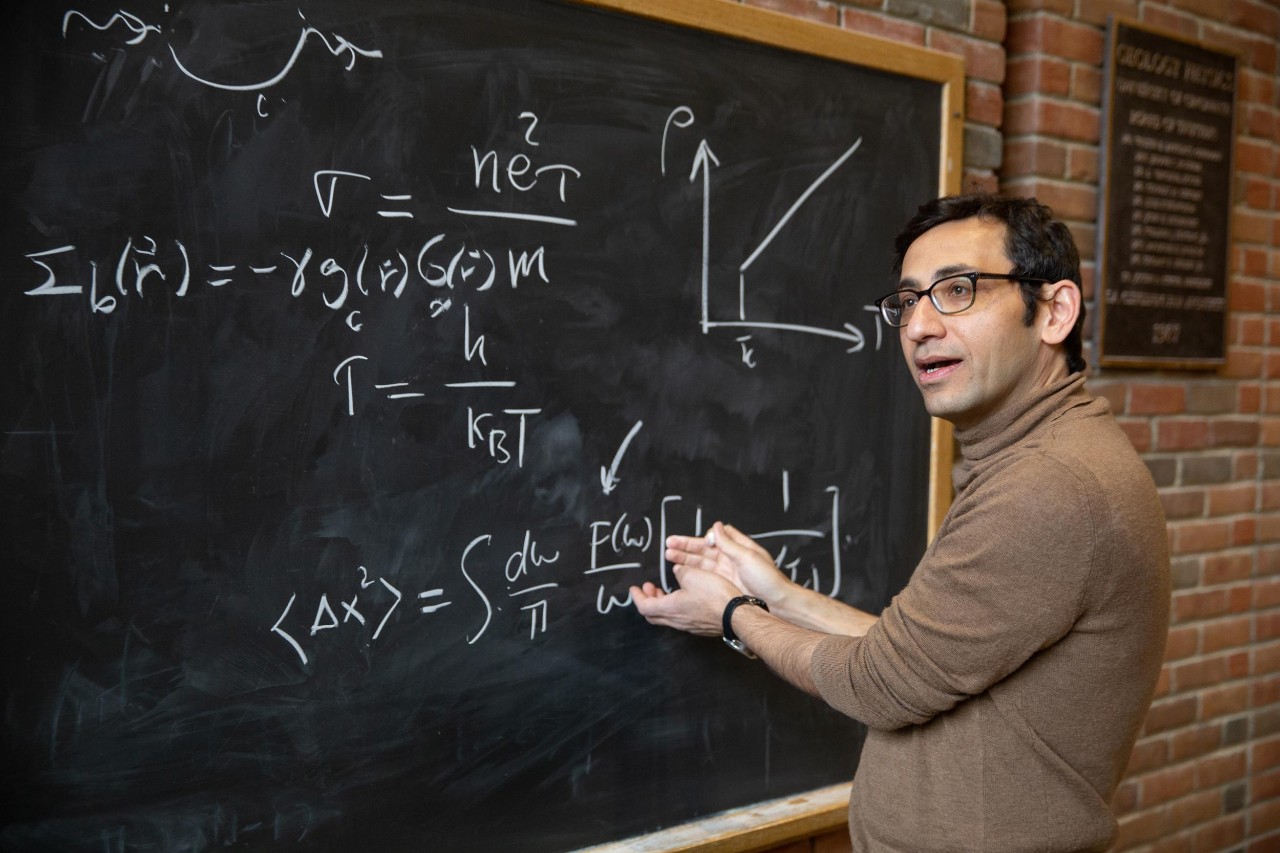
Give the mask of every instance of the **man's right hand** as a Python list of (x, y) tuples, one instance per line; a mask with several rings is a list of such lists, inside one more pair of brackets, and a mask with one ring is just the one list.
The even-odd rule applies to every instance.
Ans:
[(763, 599), (773, 607), (780, 606), (795, 584), (783, 574), (767, 551), (748, 536), (730, 525), (716, 521), (703, 537), (695, 537), (674, 535), (667, 538), (665, 556), (668, 561), (674, 564), (711, 571), (721, 575), (746, 593)]

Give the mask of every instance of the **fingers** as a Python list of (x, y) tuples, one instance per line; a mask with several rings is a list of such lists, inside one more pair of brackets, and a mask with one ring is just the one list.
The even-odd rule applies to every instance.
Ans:
[(745, 551), (752, 551), (763, 555), (772, 560), (767, 551), (754, 540), (731, 525), (718, 522), (716, 526), (722, 531), (718, 544), (729, 553), (728, 548), (738, 548), (737, 554), (741, 554)]
[(665, 555), (667, 560), (676, 565), (687, 566), (693, 568), (709, 568), (714, 561), (715, 555), (714, 549), (709, 547), (707, 541), (704, 537), (695, 537), (674, 535), (667, 537)]
[(645, 582), (640, 586), (634, 586), (630, 587), (630, 591), (633, 601), (635, 601), (659, 598), (667, 594), (665, 591), (651, 582)]

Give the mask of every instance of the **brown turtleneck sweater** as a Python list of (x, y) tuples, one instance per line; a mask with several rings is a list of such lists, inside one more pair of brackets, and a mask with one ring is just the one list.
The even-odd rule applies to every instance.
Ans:
[(864, 638), (832, 636), (816, 647), (811, 677), (828, 704), (870, 726), (854, 783), (849, 813), (854, 850), (941, 851), (1104, 851), (1115, 837), (1116, 823), (1108, 807), (1152, 697), (1162, 660), (1170, 602), (1168, 542), (1162, 508), (1149, 473), (1116, 424), (1105, 400), (1091, 398), (1077, 373), (977, 427), (956, 433), (963, 457), (953, 473), (957, 497), (909, 583)]

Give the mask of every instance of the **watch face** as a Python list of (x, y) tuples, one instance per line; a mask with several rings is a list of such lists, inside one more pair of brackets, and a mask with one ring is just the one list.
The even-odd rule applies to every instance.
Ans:
[(731, 639), (728, 637), (722, 637), (723, 641), (730, 647), (749, 658), (756, 660), (757, 656), (749, 650), (741, 640), (736, 639)]

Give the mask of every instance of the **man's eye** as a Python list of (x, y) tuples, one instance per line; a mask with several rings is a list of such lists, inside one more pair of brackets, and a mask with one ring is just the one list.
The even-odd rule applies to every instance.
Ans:
[(903, 310), (909, 310), (915, 307), (918, 301), (918, 297), (914, 294), (907, 293), (900, 296), (899, 301)]
[(971, 286), (965, 281), (961, 281), (950, 284), (949, 291), (949, 295), (957, 299), (966, 298), (971, 291)]

